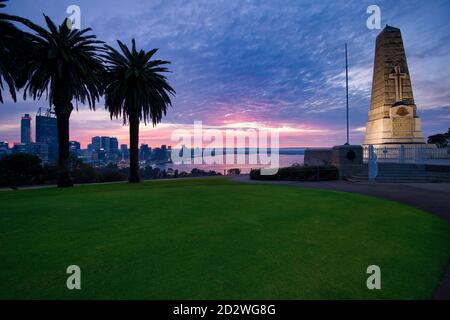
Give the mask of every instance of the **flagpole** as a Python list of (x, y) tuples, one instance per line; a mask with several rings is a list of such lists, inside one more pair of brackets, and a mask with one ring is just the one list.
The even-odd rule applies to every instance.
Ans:
[(349, 145), (349, 106), (348, 87), (348, 67), (347, 48), (347, 43), (345, 43), (345, 57), (346, 75), (346, 123), (347, 121), (346, 128), (346, 145)]

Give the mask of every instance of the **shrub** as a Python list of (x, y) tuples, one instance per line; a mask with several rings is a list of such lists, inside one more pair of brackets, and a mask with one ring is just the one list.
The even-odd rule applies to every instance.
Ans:
[(41, 159), (35, 155), (22, 153), (19, 153), (6, 156), (0, 160), (0, 186), (4, 187), (9, 186), (29, 185), (38, 183), (41, 177), (42, 172)]
[(275, 175), (261, 175), (260, 169), (252, 169), (250, 173), (250, 178), (253, 180), (283, 180), (306, 181), (315, 181), (336, 180), (339, 176), (337, 168), (332, 166), (294, 166), (290, 167), (280, 168)]
[(46, 164), (45, 166), (44, 164), (42, 171), (41, 178), (39, 182), (41, 184), (56, 184), (57, 182), (58, 174), (58, 170), (56, 165), (52, 165)]
[(109, 169), (105, 169), (107, 170), (102, 171), (99, 176), (99, 180), (102, 182), (110, 182), (123, 181), (127, 180), (127, 177), (123, 174), (117, 170)]
[(227, 172), (228, 175), (240, 175), (241, 171), (239, 168), (230, 168), (232, 169), (228, 169)]
[(97, 182), (99, 181), (97, 172), (93, 167), (88, 164), (83, 163), (79, 163), (76, 168), (73, 169), (71, 173), (74, 183), (90, 183)]

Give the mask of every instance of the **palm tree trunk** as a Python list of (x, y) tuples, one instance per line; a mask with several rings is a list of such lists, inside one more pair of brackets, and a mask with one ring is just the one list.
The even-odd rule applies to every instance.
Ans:
[(55, 102), (55, 111), (57, 119), (58, 139), (58, 181), (57, 183), (58, 187), (72, 187), (73, 183), (70, 177), (69, 168), (69, 121), (70, 115), (73, 109), (72, 105), (70, 102), (63, 105), (57, 105)]
[(58, 141), (58, 181), (57, 183), (58, 187), (72, 187), (73, 183), (70, 177), (69, 166), (69, 120), (73, 107), (71, 101), (72, 97), (72, 93), (68, 76), (62, 77), (55, 82), (54, 90), (53, 104), (55, 108), (55, 112), (57, 119)]
[(130, 115), (129, 121), (130, 139), (130, 168), (129, 183), (140, 183), (139, 170), (139, 157), (138, 153), (139, 137), (139, 119), (137, 115)]

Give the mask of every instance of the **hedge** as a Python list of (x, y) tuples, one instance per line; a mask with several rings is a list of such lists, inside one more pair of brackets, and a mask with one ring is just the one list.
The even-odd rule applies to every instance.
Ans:
[(275, 175), (261, 175), (260, 169), (252, 169), (250, 173), (250, 178), (253, 180), (283, 180), (306, 181), (316, 181), (337, 180), (339, 176), (339, 173), (337, 168), (333, 166), (294, 166), (288, 167), (280, 168)]

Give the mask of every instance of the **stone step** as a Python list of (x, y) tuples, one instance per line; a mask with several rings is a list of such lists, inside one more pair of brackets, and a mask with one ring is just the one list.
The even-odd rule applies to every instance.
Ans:
[[(380, 179), (376, 178), (375, 182), (384, 183), (422, 183), (439, 182), (443, 182), (442, 180), (428, 179)], [(349, 178), (346, 180), (353, 182), (368, 182), (368, 179), (361, 179), (355, 178), (351, 177), (353, 178)]]
[[(426, 176), (435, 177), (433, 176), (440, 177), (449, 177), (450, 179), (450, 174), (443, 173), (427, 172), (378, 172), (378, 176)], [(354, 174), (354, 176), (368, 176), (368, 172), (362, 172)]]
[[(446, 176), (419, 176), (411, 175), (409, 176), (379, 176), (374, 180), (377, 182), (414, 182), (450, 182), (450, 177)], [(368, 176), (361, 175), (357, 175), (349, 178), (346, 180), (357, 182), (368, 181)]]
[(434, 181), (437, 180), (431, 177), (427, 178), (421, 177), (378, 177), (377, 176), (376, 181), (395, 181), (399, 180), (406, 181)]
[[(377, 178), (386, 179), (394, 179), (398, 178), (407, 179), (446, 179), (450, 180), (450, 177), (448, 176), (427, 175), (426, 175), (378, 175)], [(368, 175), (354, 175), (351, 177), (356, 178), (368, 179)]]
[[(450, 170), (446, 171), (439, 167), (432, 167), (433, 171), (426, 164), (414, 164), (408, 163), (404, 164), (396, 163), (378, 163), (378, 174), (376, 180), (378, 182), (430, 182), (441, 181), (445, 182), (450, 181)], [(354, 181), (368, 181), (368, 166), (366, 163), (359, 173), (356, 173), (347, 180)]]

